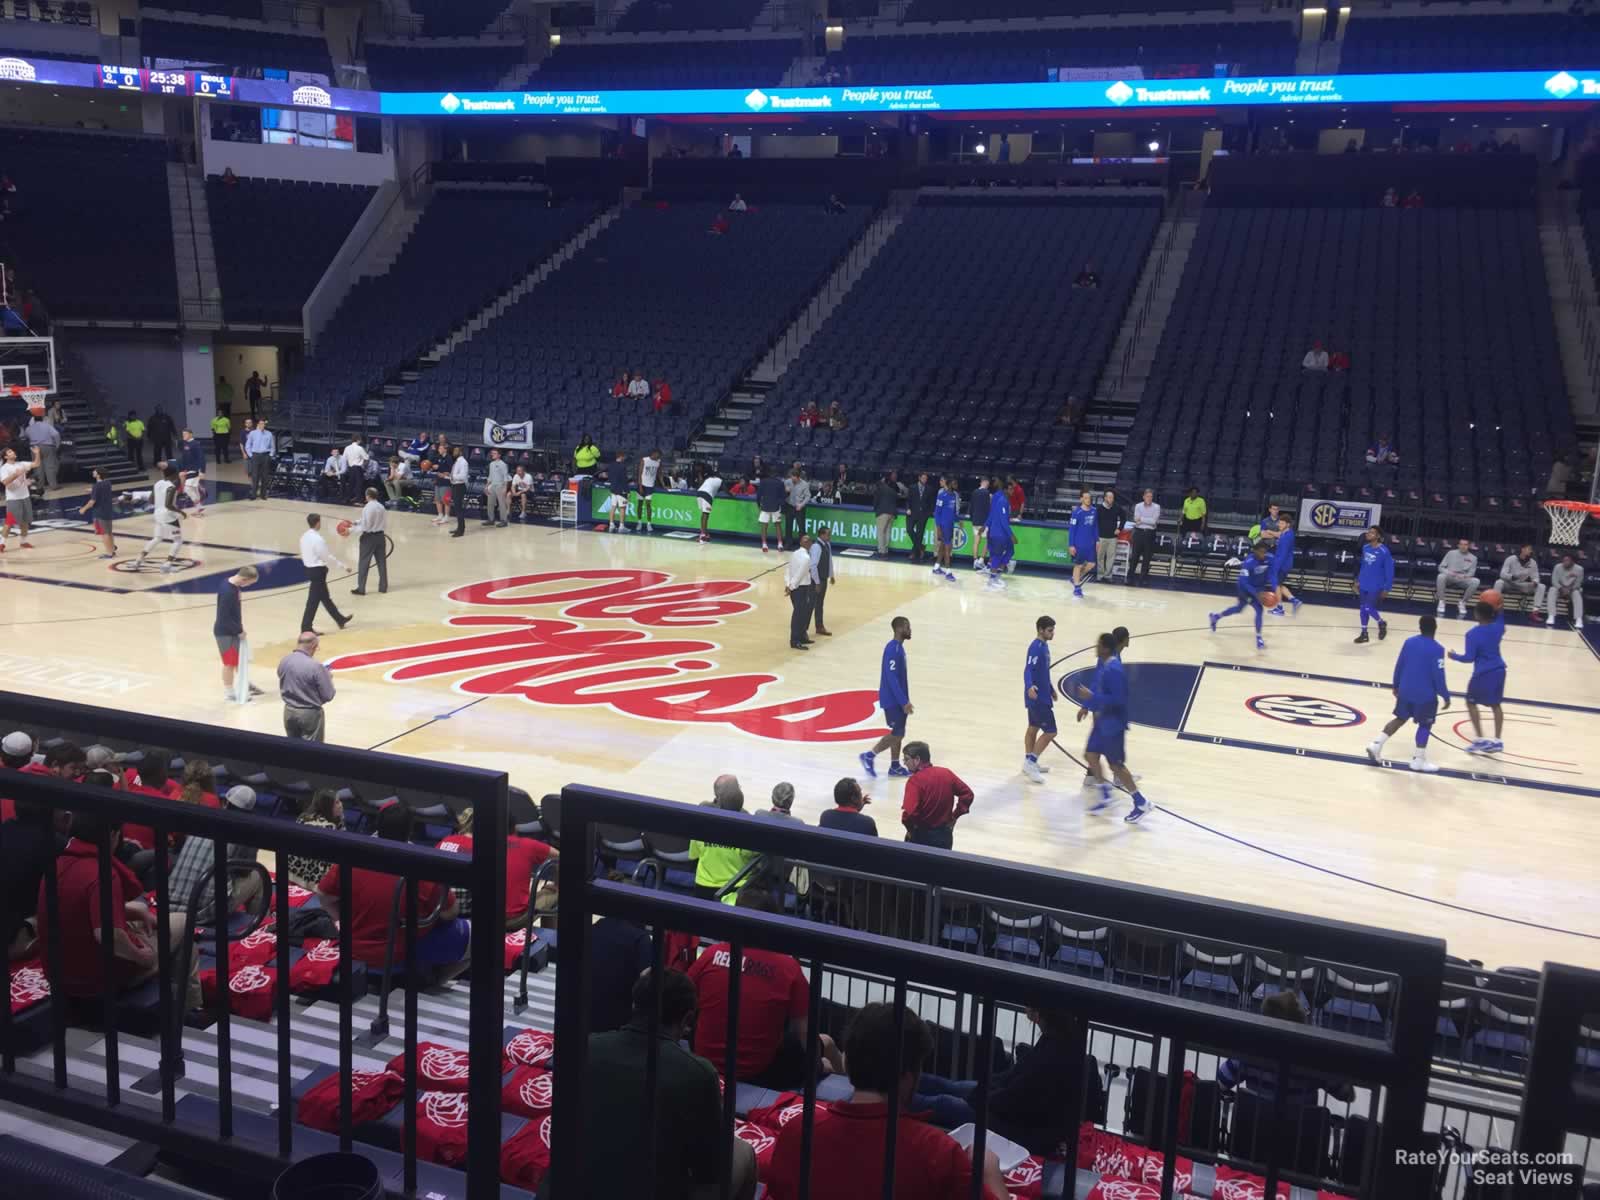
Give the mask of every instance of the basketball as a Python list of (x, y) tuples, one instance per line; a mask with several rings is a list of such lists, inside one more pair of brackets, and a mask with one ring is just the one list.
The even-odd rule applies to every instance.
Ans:
[(336, 527), (337, 533), (341, 536), (348, 536), (352, 528), (352, 523), (347, 520), (340, 520)]
[(1280, 601), (1279, 593), (1274, 590), (1267, 590), (1261, 594), (1260, 599), (1262, 604), (1267, 607), (1276, 607)]
[(430, 460), (423, 460), (419, 465), (419, 470), (424, 473), (433, 471), (434, 465)]
[(40, 418), (44, 417), (46, 410), (45, 406), (41, 404), (36, 403), (29, 406), (28, 412), (35, 418)]
[(1503, 596), (1498, 590), (1490, 589), (1481, 592), (1478, 597), (1479, 602), (1486, 603), (1496, 610), (1501, 610), (1503, 603)]

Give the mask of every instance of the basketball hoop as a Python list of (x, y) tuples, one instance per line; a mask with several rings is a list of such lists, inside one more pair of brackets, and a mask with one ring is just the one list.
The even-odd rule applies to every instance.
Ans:
[(1546, 500), (1542, 505), (1550, 519), (1551, 527), (1549, 542), (1554, 545), (1578, 546), (1579, 542), (1579, 532), (1584, 521), (1589, 514), (1600, 514), (1600, 506), (1581, 502), (1560, 500)]
[(13, 385), (5, 388), (5, 393), (14, 398), (21, 399), (28, 410), (46, 407), (49, 393), (47, 387), (37, 386)]

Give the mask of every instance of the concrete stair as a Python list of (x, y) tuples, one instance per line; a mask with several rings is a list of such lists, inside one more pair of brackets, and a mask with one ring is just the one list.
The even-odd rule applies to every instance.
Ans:
[(218, 278), (203, 176), (198, 167), (170, 162), (167, 166), (169, 207), (180, 302), (184, 324), (193, 327), (220, 327), (222, 320), (222, 296)]

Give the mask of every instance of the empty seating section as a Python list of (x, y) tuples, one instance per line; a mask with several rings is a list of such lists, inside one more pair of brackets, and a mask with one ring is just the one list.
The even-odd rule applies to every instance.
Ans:
[[(721, 206), (707, 202), (629, 208), (580, 254), (423, 377), (385, 411), (385, 422), (403, 428), (476, 428), (484, 415), (533, 416), (537, 437), (568, 445), (590, 432), (608, 455), (617, 449), (681, 448), (784, 328), (864, 227), (870, 210), (860, 206), (832, 218), (818, 205), (768, 205), (736, 218), (722, 236), (707, 232)], [(646, 401), (610, 398), (611, 383), (624, 368), (671, 383), (674, 409), (655, 416)]]
[(423, 33), (432, 36), (474, 36), (480, 34), (494, 22), (508, 7), (508, 0), (411, 0), (411, 12), (423, 16)]
[(765, 0), (635, 0), (623, 13), (616, 26), (618, 32), (736, 29), (749, 29), (763, 7)]
[[(734, 456), (829, 464), (843, 460), (862, 470), (890, 466), (938, 471), (993, 469), (1050, 479), (1070, 448), (1071, 432), (1058, 422), (1070, 396), (1091, 396), (1161, 217), (1158, 199), (994, 201), (955, 197), (923, 197), (728, 448)], [(842, 402), (850, 425), (842, 431), (799, 429), (796, 415), (805, 401)], [(1075, 290), (1070, 281), (1087, 260), (1093, 260), (1104, 282), (1097, 290)]]
[(1282, 20), (1233, 24), (1146, 26), (974, 34), (940, 33), (880, 36), (851, 35), (827, 61), (854, 83), (1001, 81), (1044, 80), (1052, 67), (1139, 66), (1152, 76), (1211, 75), (1217, 62), (1229, 62), (1239, 74), (1292, 74), (1296, 48), (1293, 24)]
[(0, 223), (0, 261), (13, 264), (46, 301), (55, 317), (90, 317), (172, 321), (177, 318), (178, 300), (166, 174), (167, 145), (160, 139), (33, 129), (0, 130), (0, 162), (17, 187), (23, 218)]
[[(1141, 402), (1121, 469), (1121, 486), (1201, 487), (1244, 493), (1372, 482), (1364, 451), (1378, 433), (1393, 434), (1401, 459), (1393, 483), (1452, 495), (1504, 496), (1543, 483), (1554, 451), (1570, 445), (1572, 426), (1533, 208), (1238, 208), (1205, 211)], [(1349, 372), (1303, 373), (1300, 359), (1316, 340), (1351, 356)]]
[(1565, 64), (1593, 61), (1600, 50), (1600, 22), (1594, 16), (1552, 12), (1499, 15), (1453, 15), (1447, 21), (1417, 17), (1377, 18), (1357, 16), (1350, 21), (1343, 44), (1339, 68), (1344, 72), (1451, 71), (1505, 69), (1558, 69)]
[(530, 85), (547, 88), (562, 85), (625, 88), (654, 88), (776, 86), (801, 50), (798, 40), (786, 38), (772, 40), (628, 43), (624, 42), (564, 43), (543, 60)]
[(583, 205), (546, 208), (545, 193), (528, 190), (458, 189), (439, 187), (392, 268), (384, 275), (363, 279), (354, 286), (318, 339), (301, 375), (290, 382), (285, 398), (299, 421), (332, 426), (344, 408), (383, 383), (578, 232), (593, 217), (594, 209)]
[(378, 89), (399, 91), (492, 90), (510, 69), (525, 60), (525, 50), (518, 44), (461, 46), (396, 45), (369, 42), (366, 51), (368, 69), (373, 86)]
[(207, 201), (226, 319), (235, 323), (300, 323), (303, 305), (375, 192), (372, 187), (246, 178), (226, 186), (216, 175), (207, 178)]
[(254, 29), (239, 29), (144, 18), (140, 24), (142, 53), (146, 56), (233, 68), (282, 69), (320, 74), (332, 78), (333, 65), (325, 40), (320, 36), (307, 36)]
[[(911, 0), (904, 17), (906, 21), (965, 21), (996, 18), (1029, 18), (1094, 15), (1115, 11), (1120, 7), (1105, 0)], [(1150, 13), (1157, 12), (1191, 13), (1199, 11), (1230, 10), (1228, 0), (1139, 0), (1138, 11)]]
[(162, 0), (159, 7), (165, 10), (257, 20), (263, 19), (263, 0)]

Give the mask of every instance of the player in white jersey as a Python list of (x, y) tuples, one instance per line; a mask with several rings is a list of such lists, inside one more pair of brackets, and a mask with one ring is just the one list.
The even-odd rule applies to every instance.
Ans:
[(653, 510), (651, 497), (657, 486), (657, 482), (661, 468), (662, 451), (657, 447), (641, 458), (638, 479), (638, 488), (640, 496), (640, 518), (645, 532), (653, 532)]
[[(154, 534), (134, 561), (135, 570), (142, 566), (147, 556), (164, 541), (172, 543), (168, 558), (162, 569), (162, 573), (169, 573), (176, 569), (176, 560), (182, 548), (182, 525), (183, 515), (176, 506), (179, 471), (168, 465), (162, 479), (157, 481), (149, 495), (153, 499), (155, 525)], [(141, 500), (146, 493), (134, 493), (133, 498)]]

